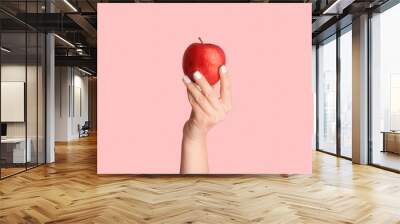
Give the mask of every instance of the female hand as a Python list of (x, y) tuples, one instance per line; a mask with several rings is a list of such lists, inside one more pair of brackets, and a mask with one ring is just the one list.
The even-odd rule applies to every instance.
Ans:
[(187, 88), (188, 99), (192, 107), (190, 118), (186, 122), (183, 129), (181, 164), (180, 172), (185, 174), (190, 173), (203, 174), (208, 172), (208, 162), (206, 138), (208, 133), (211, 128), (224, 119), (226, 115), (232, 108), (231, 97), (230, 82), (226, 67), (224, 65), (219, 68), (220, 80), (220, 94), (218, 94), (201, 73), (197, 71), (193, 74), (196, 83), (192, 82), (189, 77), (184, 76), (183, 80)]
[(192, 82), (189, 77), (185, 76), (182, 78), (187, 88), (188, 98), (192, 107), (192, 111), (189, 120), (185, 123), (184, 134), (187, 134), (191, 139), (204, 138), (210, 129), (225, 118), (226, 114), (232, 109), (231, 97), (230, 82), (226, 67), (223, 65), (219, 68), (220, 80), (220, 94), (217, 93), (213, 87), (209, 84), (205, 78), (200, 72), (196, 71), (193, 75), (195, 83)]

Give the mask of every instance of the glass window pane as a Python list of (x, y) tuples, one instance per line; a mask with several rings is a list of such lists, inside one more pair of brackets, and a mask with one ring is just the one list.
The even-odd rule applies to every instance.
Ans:
[(316, 104), (316, 64), (317, 66), (316, 57), (316, 47), (314, 44), (312, 47), (312, 82), (313, 100), (313, 104), (314, 108), (313, 113), (313, 127), (314, 129), (312, 142), (313, 148), (314, 151), (316, 148), (316, 129), (317, 131), (316, 124), (316, 112), (315, 108)]
[[(26, 113), (27, 122), (26, 120), (27, 130), (27, 142), (28, 146), (27, 149), (31, 152), (29, 155), (30, 157), (27, 163), (27, 167), (29, 168), (37, 166), (38, 162), (38, 141), (37, 137), (38, 127), (38, 65), (38, 34), (35, 30), (27, 29), (27, 65), (26, 88)], [(27, 4), (25, 11), (28, 13), (37, 13), (39, 10), (39, 6), (37, 1), (26, 2)]]
[(26, 34), (28, 39), (27, 44), (28, 53), (27, 58), (27, 78), (26, 82), (27, 90), (27, 97), (26, 101), (27, 105), (27, 141), (29, 145), (31, 153), (30, 154), (30, 159), (27, 164), (28, 168), (33, 167), (37, 165), (37, 148), (37, 135), (38, 129), (37, 122), (38, 110), (37, 106), (38, 102), (37, 100), (38, 96), (37, 80), (38, 82), (38, 65), (37, 67), (38, 59), (38, 53), (37, 44), (38, 38), (36, 32), (30, 32)]
[(318, 148), (327, 152), (336, 153), (336, 40), (334, 36), (331, 40), (319, 46), (318, 51), (318, 114)]
[[(0, 179), (5, 177), (25, 170), (45, 162), (45, 56), (45, 35), (31, 27), (26, 26), (19, 21), (0, 11), (0, 19), (8, 21), (1, 23), (0, 31), (1, 57), (0, 63), (1, 67), (1, 127), (2, 137), (0, 147)], [(45, 0), (39, 1), (0, 1), (0, 7), (14, 14), (22, 15), (24, 13), (44, 13)]]
[(25, 107), (26, 75), (26, 32), (20, 32), (18, 33), (1, 33), (1, 47), (8, 50), (1, 50), (1, 123), (2, 127), (1, 146), (1, 168), (2, 178), (25, 170), (26, 162), (31, 160), (29, 144), (26, 144), (26, 130)]
[(38, 76), (37, 80), (38, 84), (38, 164), (42, 164), (45, 163), (45, 80), (46, 82), (45, 75), (45, 61), (46, 57), (45, 50), (45, 34), (39, 32), (38, 39), (39, 37), (38, 44)]
[(352, 33), (350, 29), (349, 31), (341, 35), (340, 40), (340, 102), (341, 138), (341, 155), (351, 158), (352, 156)]
[(399, 111), (400, 105), (400, 65), (399, 61), (400, 43), (400, 34), (398, 31), (398, 23), (400, 20), (400, 5), (397, 5), (392, 8), (379, 14), (374, 15), (371, 20), (372, 42), (372, 67), (371, 82), (372, 88), (371, 92), (372, 98), (371, 102), (372, 106), (371, 117), (372, 123), (371, 127), (372, 137), (372, 163), (393, 169), (400, 170), (400, 115)]

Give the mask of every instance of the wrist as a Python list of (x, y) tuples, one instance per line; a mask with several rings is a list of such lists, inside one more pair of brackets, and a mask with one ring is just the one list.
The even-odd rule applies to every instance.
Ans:
[(199, 127), (190, 120), (188, 120), (187, 122), (186, 120), (183, 130), (183, 137), (186, 139), (193, 141), (202, 141), (206, 139), (208, 130)]

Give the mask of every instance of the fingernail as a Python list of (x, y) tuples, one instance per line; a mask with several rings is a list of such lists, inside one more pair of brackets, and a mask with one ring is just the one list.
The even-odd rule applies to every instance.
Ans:
[(200, 72), (199, 71), (195, 71), (193, 75), (196, 80), (200, 80), (202, 76)]
[(219, 70), (220, 74), (227, 74), (227, 69), (225, 65), (221, 65), (223, 66), (220, 66)]
[(185, 75), (184, 77), (183, 75), (183, 79), (182, 79), (184, 83), (189, 84), (191, 83), (191, 81), (189, 77)]

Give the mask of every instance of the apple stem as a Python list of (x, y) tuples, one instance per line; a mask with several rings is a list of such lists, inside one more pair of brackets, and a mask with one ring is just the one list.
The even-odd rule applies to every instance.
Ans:
[(199, 36), (198, 38), (203, 45), (203, 42), (201, 38)]

